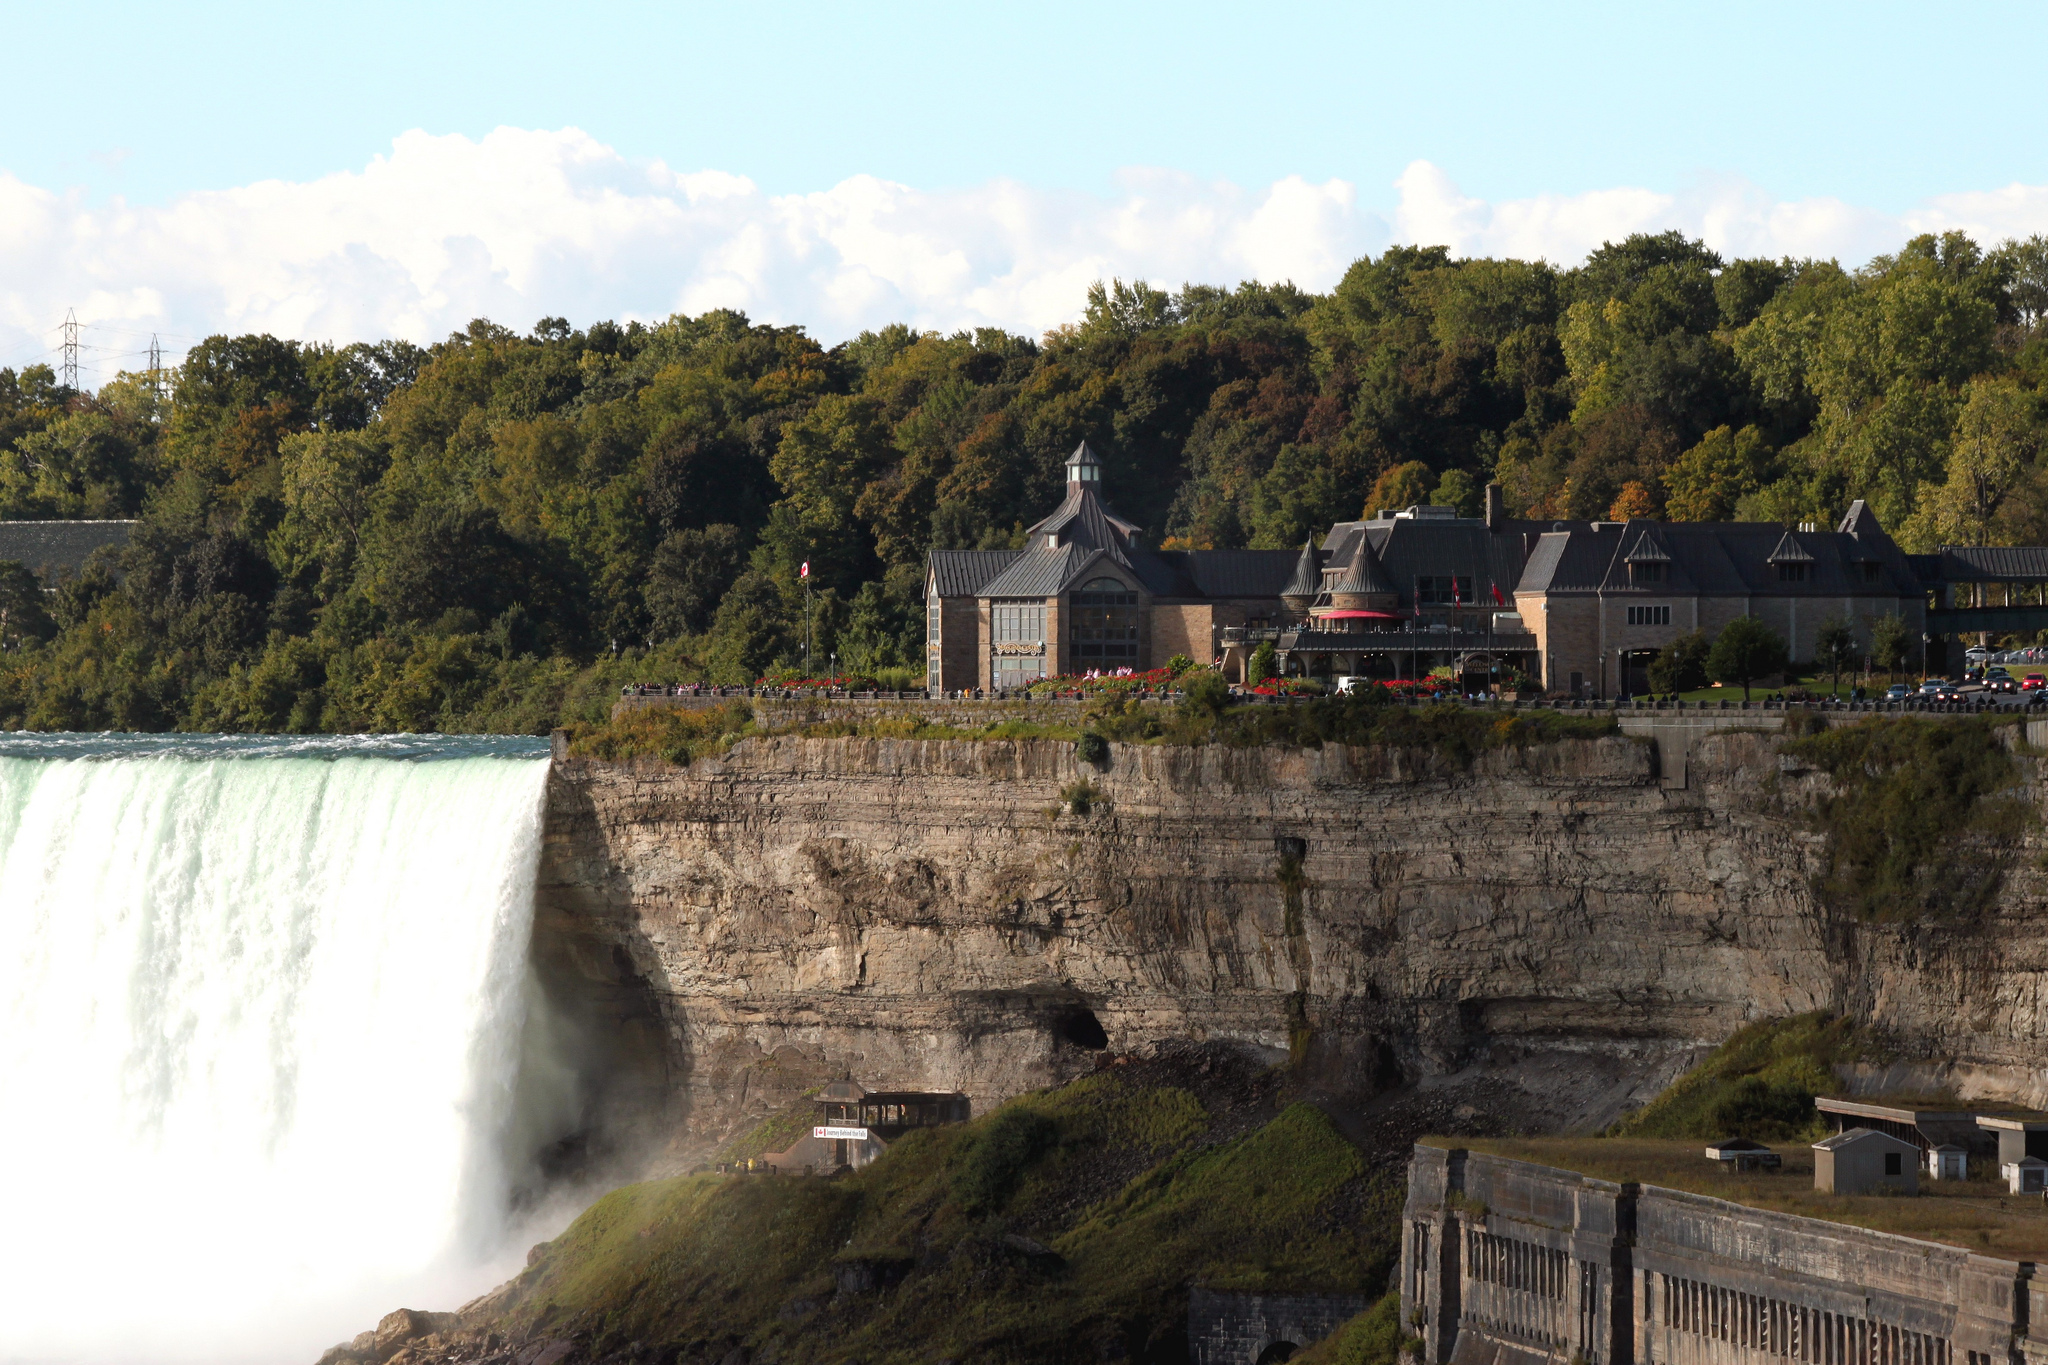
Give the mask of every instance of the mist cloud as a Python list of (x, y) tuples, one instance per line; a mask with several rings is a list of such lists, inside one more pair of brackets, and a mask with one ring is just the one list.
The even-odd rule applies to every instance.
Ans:
[(338, 342), (396, 335), (431, 342), (481, 315), (523, 329), (541, 317), (645, 319), (729, 305), (767, 322), (801, 323), (827, 343), (894, 320), (944, 330), (990, 325), (1033, 334), (1077, 317), (1088, 282), (1112, 275), (1165, 283), (1290, 279), (1306, 288), (1328, 289), (1351, 260), (1395, 242), (1444, 243), (1460, 254), (1509, 254), (1571, 264), (1605, 239), (1676, 227), (1732, 255), (1833, 256), (1855, 264), (1919, 231), (1961, 227), (1987, 242), (2048, 229), (2048, 187), (2019, 185), (1942, 197), (1895, 216), (1828, 199), (1775, 200), (1741, 179), (1706, 180), (1676, 195), (1630, 187), (1493, 202), (1465, 196), (1445, 169), (1417, 160), (1392, 187), (1392, 205), (1375, 209), (1350, 182), (1287, 178), (1253, 190), (1164, 170), (1130, 170), (1109, 196), (1039, 189), (1003, 179), (961, 190), (925, 191), (863, 175), (813, 193), (770, 196), (742, 175), (631, 161), (583, 131), (500, 129), (480, 139), (409, 132), (365, 167), (304, 182), (265, 181), (145, 208), (36, 187), (0, 172), (0, 365), (51, 359), (66, 308), (88, 324), (97, 376), (140, 363), (117, 354), (161, 330), (173, 355), (182, 337), (255, 330)]

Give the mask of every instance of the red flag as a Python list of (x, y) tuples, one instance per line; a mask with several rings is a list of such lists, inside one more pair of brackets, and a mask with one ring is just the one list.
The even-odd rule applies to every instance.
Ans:
[(1497, 606), (1505, 607), (1505, 600), (1497, 584), (1493, 583), (1490, 587), (1493, 598)]
[(810, 572), (810, 567), (808, 561), (805, 561), (801, 564), (800, 573), (800, 579), (808, 579)]

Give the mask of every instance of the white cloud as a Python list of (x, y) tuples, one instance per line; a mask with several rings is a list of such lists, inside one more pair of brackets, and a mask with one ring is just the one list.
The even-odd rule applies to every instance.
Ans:
[[(942, 330), (989, 325), (1033, 334), (1077, 316), (1088, 282), (1111, 274), (1168, 284), (1291, 279), (1307, 288), (1329, 288), (1352, 259), (1396, 241), (1446, 244), (1459, 254), (1508, 254), (1571, 263), (1606, 239), (1675, 227), (1732, 254), (1830, 255), (1858, 262), (1915, 232), (1960, 226), (1988, 241), (2048, 229), (2048, 186), (1951, 195), (1894, 217), (1828, 199), (1777, 201), (1741, 179), (1705, 180), (1675, 195), (1631, 187), (1495, 202), (1465, 196), (1444, 170), (1418, 160), (1396, 181), (1392, 206), (1376, 211), (1348, 182), (1288, 178), (1255, 190), (1159, 170), (1130, 170), (1109, 196), (1041, 190), (1006, 180), (935, 193), (860, 175), (811, 194), (771, 196), (740, 175), (631, 162), (580, 130), (498, 130), (480, 139), (409, 132), (364, 168), (302, 183), (274, 181), (187, 195), (158, 208), (94, 202), (0, 177), (0, 365), (49, 358), (65, 309), (75, 307), (95, 344), (139, 347), (152, 329), (176, 338), (253, 330), (340, 341), (398, 335), (428, 342), (484, 315), (521, 329), (542, 316), (648, 318), (731, 305), (767, 321), (801, 323), (828, 343), (893, 320)], [(135, 362), (102, 351), (87, 355), (103, 371)]]

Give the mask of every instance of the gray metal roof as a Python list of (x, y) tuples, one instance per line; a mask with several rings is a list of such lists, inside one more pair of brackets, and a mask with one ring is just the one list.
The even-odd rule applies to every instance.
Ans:
[(138, 520), (44, 520), (40, 521), (0, 521), (0, 561), (19, 562), (42, 578), (77, 574), (94, 551), (106, 547), (125, 548)]
[(1300, 557), (1296, 552), (1280, 550), (1198, 550), (1133, 557), (1140, 562), (1149, 556), (1172, 565), (1177, 560), (1179, 570), (1201, 598), (1277, 598), (1287, 589)]
[(1312, 541), (1305, 541), (1290, 577), (1280, 590), (1283, 595), (1313, 597), (1320, 591), (1321, 585), (1320, 563)]
[(1062, 543), (1105, 552), (1121, 563), (1128, 563), (1139, 527), (1120, 518), (1109, 510), (1092, 488), (1070, 484), (1070, 490), (1060, 506), (1051, 515), (1029, 528), (1025, 534), (1042, 542), (1047, 535), (1057, 535)]
[(2048, 582), (2048, 547), (1942, 547), (1938, 552), (1940, 582)]
[(1768, 557), (1767, 562), (1772, 564), (1797, 562), (1802, 563), (1811, 563), (1815, 561), (1815, 557), (1800, 541), (1797, 535), (1791, 531), (1786, 531)]
[(1079, 577), (1086, 568), (1107, 557), (1104, 551), (1071, 544), (1049, 547), (1041, 545), (1023, 552), (1002, 572), (981, 586), (977, 596), (1040, 598), (1054, 596)]
[(1330, 587), (1330, 592), (1353, 595), (1397, 593), (1396, 587), (1387, 574), (1374, 550), (1369, 534), (1358, 537), (1344, 571)]
[(1025, 552), (1005, 550), (1001, 551), (932, 551), (928, 558), (930, 572), (935, 580), (938, 595), (942, 597), (976, 596), (985, 584), (1001, 573)]

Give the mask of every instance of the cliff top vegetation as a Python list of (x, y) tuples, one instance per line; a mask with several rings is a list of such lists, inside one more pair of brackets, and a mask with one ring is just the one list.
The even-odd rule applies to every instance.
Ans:
[(2019, 734), (2017, 718), (1949, 717), (1874, 717), (1856, 725), (1830, 728), (1785, 742), (1784, 753), (1826, 771), (1834, 787), (1812, 813), (1815, 826), (1827, 835), (1827, 863), (1815, 886), (1825, 903), (1843, 915), (1870, 921), (1918, 923), (1970, 922), (1992, 911), (2025, 831), (2038, 822), (2038, 812), (2021, 791), (2022, 775), (2005, 740)]
[(1405, 246), (1357, 262), (1322, 296), (1284, 285), (1095, 285), (1078, 323), (1036, 339), (990, 329), (945, 335), (893, 325), (828, 349), (802, 331), (722, 310), (649, 324), (541, 319), (525, 333), (482, 319), (439, 343), (331, 346), (260, 335), (209, 337), (184, 358), (165, 393), (140, 374), (76, 393), (45, 366), (0, 371), (0, 518), (142, 518), (130, 545), (47, 598), (18, 574), (0, 571), (0, 726), (77, 729), (542, 731), (565, 720), (597, 721), (621, 682), (749, 681), (804, 654), (857, 674), (922, 668), (923, 558), (930, 549), (1011, 548), (1059, 494), (1062, 459), (1084, 437), (1105, 461), (1105, 491), (1156, 547), (1291, 547), (1371, 508), (1430, 502), (1475, 511), (1487, 480), (1501, 481), (1514, 515), (1830, 522), (1862, 496), (1906, 545), (2048, 542), (2048, 473), (2041, 461), (2048, 350), (2048, 239), (1985, 247), (1957, 233), (1917, 237), (1855, 271), (1828, 260), (1733, 260), (1669, 232), (1606, 244), (1573, 269)]
[(1410, 707), (1376, 691), (1277, 705), (1233, 705), (1220, 690), (1175, 703), (1146, 702), (1112, 693), (1071, 718), (1048, 721), (1021, 714), (972, 728), (921, 718), (913, 706), (896, 713), (837, 719), (824, 712), (777, 724), (737, 699), (705, 708), (654, 708), (630, 711), (608, 721), (568, 726), (571, 756), (616, 761), (650, 756), (680, 765), (727, 748), (745, 737), (774, 735), (977, 741), (1040, 739), (1077, 744), (1085, 762), (1105, 761), (1108, 741), (1149, 744), (1318, 747), (1329, 743), (1425, 751), (1463, 768), (1483, 751), (1618, 734), (1613, 716), (1547, 712), (1492, 712), (1446, 703)]

